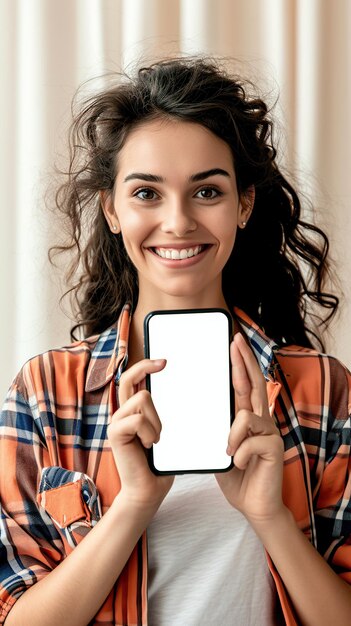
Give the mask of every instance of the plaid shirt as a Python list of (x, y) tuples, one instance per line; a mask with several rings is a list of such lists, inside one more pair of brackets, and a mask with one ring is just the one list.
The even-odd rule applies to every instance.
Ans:
[[(1, 507), (0, 534), (0, 624), (2, 624), (15, 601), (29, 587), (45, 576), (64, 559), (110, 506), (121, 487), (106, 432), (109, 419), (118, 406), (116, 386), (126, 361), (130, 314), (126, 304), (116, 325), (100, 335), (73, 344), (69, 347), (50, 351), (31, 360), (25, 365), (10, 388), (2, 415), (0, 429), (0, 485)], [(235, 310), (237, 319), (248, 338), (266, 379), (270, 409), (276, 420), (285, 444), (283, 494), (285, 503), (292, 511), (299, 527), (339, 575), (351, 584), (350, 374), (337, 360), (313, 350), (290, 346), (279, 350), (243, 312)], [(114, 587), (91, 624), (126, 625), (145, 625), (147, 621), (147, 563), (146, 536), (144, 532)], [(268, 563), (275, 581), (286, 624), (296, 624), (297, 620), (284, 587), (268, 555)]]

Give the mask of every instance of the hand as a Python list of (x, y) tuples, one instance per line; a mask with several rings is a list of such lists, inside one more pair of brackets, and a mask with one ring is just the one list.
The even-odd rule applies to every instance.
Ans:
[(154, 360), (144, 359), (126, 370), (121, 376), (119, 386), (119, 399), (120, 407), (114, 414), (108, 429), (108, 437), (111, 444), (117, 469), (121, 480), (121, 493), (132, 503), (137, 506), (154, 508), (159, 506), (171, 487), (174, 479), (172, 476), (157, 476), (150, 471), (146, 456), (146, 450), (159, 441), (161, 430), (161, 423), (156, 411), (149, 392), (145, 389), (137, 391), (138, 385), (143, 382), (147, 374), (155, 373), (162, 370), (166, 364), (165, 360)]
[(232, 364), (232, 380), (235, 393), (235, 418), (229, 434), (227, 453), (234, 458), (235, 467), (228, 472), (215, 475), (219, 485), (230, 504), (242, 512), (253, 526), (272, 520), (285, 509), (282, 499), (283, 441), (269, 413), (265, 381), (254, 355), (241, 334), (237, 333), (231, 345), (230, 351)]

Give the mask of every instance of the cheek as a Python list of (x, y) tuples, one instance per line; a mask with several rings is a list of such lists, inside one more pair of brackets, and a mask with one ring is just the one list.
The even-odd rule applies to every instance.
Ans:
[(131, 215), (129, 216), (122, 216), (119, 218), (119, 222), (122, 234), (124, 240), (126, 245), (133, 247), (139, 246), (145, 238), (147, 230), (146, 226), (145, 221), (136, 218)]
[(215, 212), (211, 217), (211, 223), (209, 226), (213, 233), (216, 233), (218, 239), (223, 241), (227, 240), (231, 238), (235, 238), (236, 231), (238, 226), (238, 217), (232, 203), (228, 203), (221, 211)]
[(235, 241), (237, 230), (237, 225), (236, 221), (232, 220), (231, 222), (223, 222), (218, 230), (218, 238), (221, 243), (225, 246), (233, 246)]
[(237, 225), (233, 223), (233, 225), (223, 232), (221, 240), (221, 246), (220, 246), (222, 261), (225, 265), (229, 258), (233, 250), (236, 238), (237, 229)]

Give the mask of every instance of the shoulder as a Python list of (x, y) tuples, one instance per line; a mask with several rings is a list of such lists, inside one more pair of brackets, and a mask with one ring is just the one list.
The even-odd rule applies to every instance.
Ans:
[(75, 380), (79, 385), (79, 381), (84, 381), (87, 369), (99, 337), (96, 335), (59, 348), (55, 348), (34, 356), (25, 363), (17, 375), (12, 384), (12, 388), (18, 393), (27, 401), (31, 396), (35, 396), (52, 391), (56, 391), (58, 386), (66, 385)]
[(79, 410), (88, 400), (85, 395), (86, 379), (98, 337), (92, 337), (66, 346), (50, 350), (33, 357), (25, 363), (10, 386), (1, 411), (0, 425), (1, 433), (10, 433), (13, 438), (29, 442), (39, 438), (46, 445), (47, 438), (55, 437), (58, 429), (66, 433), (69, 424), (73, 424), (73, 420), (79, 417)]
[(311, 349), (298, 346), (289, 346), (277, 350), (275, 354), (281, 373), (282, 379), (291, 392), (295, 405), (302, 403), (307, 403), (316, 407), (327, 407), (330, 416), (344, 420), (351, 414), (351, 374), (347, 367), (339, 360), (333, 356)]

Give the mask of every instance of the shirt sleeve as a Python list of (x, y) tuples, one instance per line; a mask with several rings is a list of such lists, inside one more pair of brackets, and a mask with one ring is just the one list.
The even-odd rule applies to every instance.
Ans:
[(36, 500), (39, 479), (43, 464), (48, 461), (45, 442), (38, 423), (34, 418), (28, 402), (19, 391), (15, 382), (7, 396), (0, 420), (0, 624), (2, 624), (12, 606), (25, 590), (42, 578), (60, 562), (63, 556), (62, 541), (58, 532), (48, 515), (41, 509)]
[(351, 584), (351, 423), (350, 419), (351, 407), (351, 376), (347, 369), (335, 359), (331, 359), (329, 363), (330, 371), (330, 399), (328, 407), (328, 428), (322, 434), (324, 441), (322, 446), (325, 450), (324, 470), (320, 485), (315, 500), (315, 519), (317, 535), (318, 549), (334, 570), (347, 582)]

